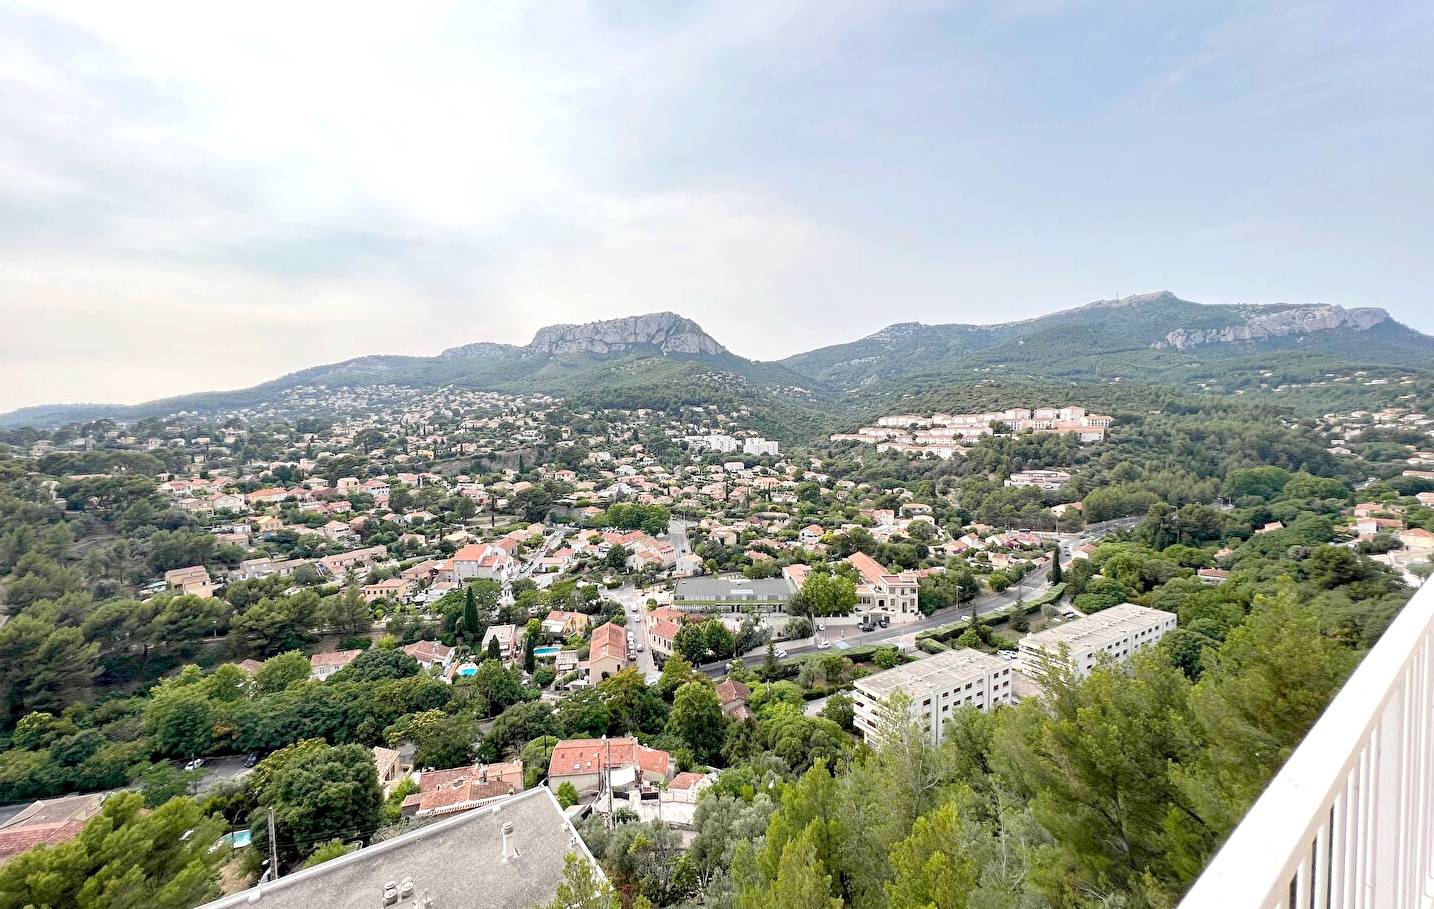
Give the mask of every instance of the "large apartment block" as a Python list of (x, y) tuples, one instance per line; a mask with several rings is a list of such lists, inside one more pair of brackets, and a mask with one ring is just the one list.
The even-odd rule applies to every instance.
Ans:
[(1107, 653), (1118, 662), (1125, 662), (1134, 652), (1154, 645), (1162, 636), (1175, 629), (1177, 618), (1175, 614), (1128, 603), (1119, 605), (1044, 631), (1029, 635), (1021, 640), (1019, 650), (1022, 667), (1035, 670), (1052, 660), (1059, 659), (1064, 645), (1070, 662), (1082, 676), (1091, 672), (1100, 653)]
[(933, 744), (941, 743), (945, 723), (960, 706), (972, 706), (986, 712), (997, 705), (1011, 703), (1012, 667), (1010, 663), (973, 649), (957, 648), (863, 678), (856, 682), (853, 696), (856, 727), (868, 743), (875, 744), (881, 735), (880, 714), (882, 704), (899, 691), (910, 697), (912, 711), (927, 731)]

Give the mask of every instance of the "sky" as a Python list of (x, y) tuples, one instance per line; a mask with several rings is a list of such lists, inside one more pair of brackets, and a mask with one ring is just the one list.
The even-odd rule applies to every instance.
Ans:
[(480, 339), (524, 344), (539, 326), (669, 310), (691, 317), (735, 353), (764, 360), (859, 337), (894, 322), (1001, 322), (1155, 289), (1206, 303), (1322, 303), (1384, 307), (1400, 321), (1434, 334), (1434, 5), (1422, 0), (1192, 3), (932, 0), (879, 3), (834, 0), (398, 3), (0, 2), (0, 409), (57, 401), (130, 403), (191, 391), (243, 387), (296, 369), (370, 353), (428, 354)]

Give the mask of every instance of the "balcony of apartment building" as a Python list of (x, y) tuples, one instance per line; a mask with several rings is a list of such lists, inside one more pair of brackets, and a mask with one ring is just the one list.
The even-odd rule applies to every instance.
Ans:
[(1434, 905), (1434, 584), (1424, 584), (1365, 658), (1184, 898), (1180, 909), (1425, 909)]

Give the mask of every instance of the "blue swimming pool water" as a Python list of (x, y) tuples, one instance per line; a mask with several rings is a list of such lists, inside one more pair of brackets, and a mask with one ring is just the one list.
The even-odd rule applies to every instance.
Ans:
[(470, 677), (476, 675), (477, 671), (477, 667), (471, 666), (465, 666), (460, 668), (457, 672), (458, 675), (466, 677)]
[(558, 646), (543, 646), (534, 648), (534, 655), (537, 657), (555, 657), (562, 649)]

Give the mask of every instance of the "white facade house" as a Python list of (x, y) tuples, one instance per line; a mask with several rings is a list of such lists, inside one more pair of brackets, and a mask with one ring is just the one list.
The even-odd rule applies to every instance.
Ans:
[(933, 745), (941, 742), (946, 722), (958, 708), (969, 705), (986, 712), (997, 705), (1011, 702), (1012, 668), (1010, 663), (974, 649), (958, 648), (858, 679), (853, 694), (855, 725), (868, 743), (875, 744), (882, 734), (880, 716), (882, 705), (899, 691), (910, 697), (912, 713), (929, 733)]
[(1064, 657), (1083, 677), (1094, 667), (1099, 654), (1105, 653), (1118, 662), (1125, 662), (1133, 653), (1153, 645), (1167, 633), (1175, 629), (1177, 618), (1175, 614), (1127, 602), (1062, 625), (1029, 635), (1020, 641), (1019, 654), (1023, 670), (1037, 670)]

